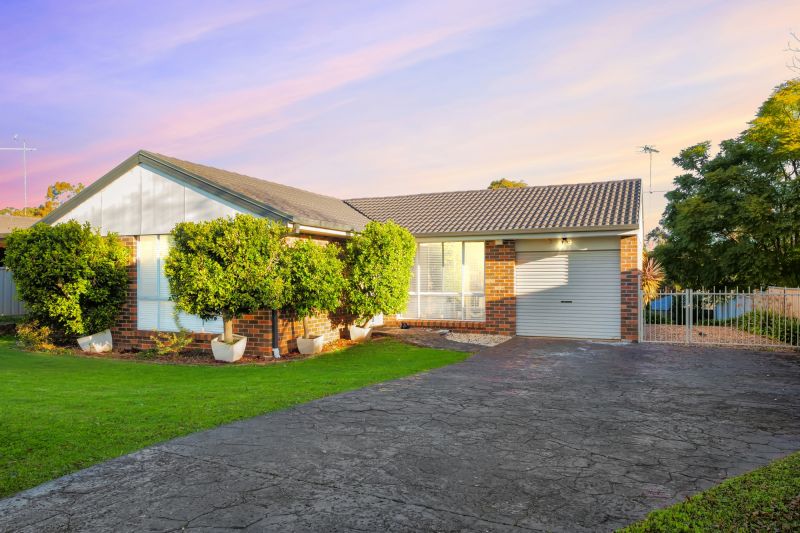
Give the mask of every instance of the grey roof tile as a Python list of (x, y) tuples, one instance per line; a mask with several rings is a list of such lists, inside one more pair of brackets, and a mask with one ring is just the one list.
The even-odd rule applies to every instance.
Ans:
[(361, 231), (369, 219), (340, 199), (253, 177), (191, 162), (151, 152), (145, 153), (229, 190), (283, 212), (301, 223), (316, 223), (339, 226)]
[(612, 181), (565, 185), (539, 186), (506, 189), (461, 191), (400, 196), (351, 199), (345, 201), (371, 219), (382, 221), (390, 219), (407, 228), (416, 235), (434, 234), (526, 231), (551, 229), (638, 226), (641, 184), (638, 178)]

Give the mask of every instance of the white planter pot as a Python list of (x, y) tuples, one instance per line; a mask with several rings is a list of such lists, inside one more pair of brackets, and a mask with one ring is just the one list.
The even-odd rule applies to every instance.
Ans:
[(321, 335), (316, 337), (306, 338), (301, 337), (297, 339), (297, 343), (299, 352), (306, 355), (311, 354), (316, 354), (321, 352), (324, 346), (324, 336)]
[(84, 352), (97, 353), (109, 352), (113, 349), (112, 335), (110, 329), (108, 329), (98, 333), (78, 338), (77, 341), (80, 347)]
[(235, 362), (241, 358), (245, 351), (247, 341), (247, 337), (237, 335), (233, 335), (234, 341), (232, 345), (222, 341), (222, 336), (213, 338), (211, 341), (212, 350), (215, 360), (227, 362)]
[(372, 332), (372, 328), (370, 327), (363, 328), (355, 325), (351, 325), (348, 327), (350, 339), (353, 341), (357, 341), (370, 340)]

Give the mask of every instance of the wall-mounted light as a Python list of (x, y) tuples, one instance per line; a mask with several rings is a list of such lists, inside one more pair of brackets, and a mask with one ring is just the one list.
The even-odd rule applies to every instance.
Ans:
[(572, 240), (568, 238), (565, 237), (561, 239), (561, 242), (562, 246), (572, 245)]

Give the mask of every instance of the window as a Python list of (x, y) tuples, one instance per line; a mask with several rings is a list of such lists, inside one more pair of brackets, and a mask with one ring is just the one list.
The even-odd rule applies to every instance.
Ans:
[(418, 244), (410, 291), (410, 297), (406, 312), (402, 317), (424, 319), (485, 320), (484, 269), (484, 242), (439, 242)]
[[(164, 273), (163, 262), (169, 250), (170, 242), (170, 235), (148, 235), (139, 237), (137, 255), (137, 326), (138, 330), (161, 331), (179, 331), (178, 326), (175, 321), (174, 313), (175, 305), (170, 299), (170, 295), (168, 281)], [(204, 321), (197, 316), (180, 313), (178, 319), (182, 327), (192, 332), (222, 333), (223, 326), (221, 318), (210, 321)]]

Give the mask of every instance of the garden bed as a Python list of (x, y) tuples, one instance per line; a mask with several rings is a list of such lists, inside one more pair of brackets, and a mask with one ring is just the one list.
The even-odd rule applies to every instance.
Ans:
[(305, 355), (295, 351), (281, 354), (281, 358), (275, 358), (271, 356), (245, 356), (232, 363), (216, 361), (210, 351), (196, 350), (184, 350), (177, 354), (165, 355), (155, 355), (145, 350), (132, 350), (114, 351), (103, 353), (90, 353), (84, 352), (78, 348), (66, 347), (60, 347), (53, 353), (98, 359), (112, 359), (126, 361), (136, 361), (166, 364), (223, 366), (234, 365), (269, 365), (292, 361), (299, 361), (337, 352), (362, 343), (356, 342), (346, 339), (339, 339), (331, 342), (326, 343), (321, 353), (310, 355)]

